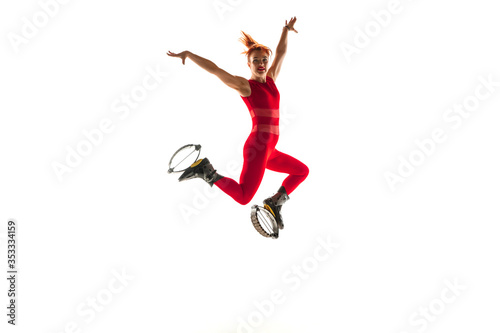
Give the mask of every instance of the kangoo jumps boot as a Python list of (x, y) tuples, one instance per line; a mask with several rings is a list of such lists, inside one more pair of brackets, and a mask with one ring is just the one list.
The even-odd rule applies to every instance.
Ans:
[(284, 187), (282, 185), (277, 193), (273, 196), (268, 198), (263, 201), (264, 205), (264, 208), (272, 213), (278, 225), (279, 229), (283, 229), (284, 225), (280, 211), (281, 211), (281, 207), (289, 198)]
[(217, 174), (212, 165), (207, 158), (202, 158), (204, 159), (200, 159), (194, 163), (187, 169), (184, 172), (179, 178), (179, 182), (195, 178), (200, 178), (204, 180), (212, 187), (215, 182), (224, 177), (218, 174)]

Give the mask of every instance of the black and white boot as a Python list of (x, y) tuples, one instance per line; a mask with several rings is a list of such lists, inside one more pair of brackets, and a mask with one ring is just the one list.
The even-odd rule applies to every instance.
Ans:
[(217, 174), (212, 165), (207, 158), (202, 158), (204, 159), (200, 159), (194, 163), (187, 169), (184, 172), (179, 178), (180, 182), (187, 180), (196, 178), (200, 178), (204, 180), (212, 187), (215, 182), (224, 177), (218, 174)]
[(284, 225), (282, 217), (280, 211), (282, 206), (289, 198), (284, 187), (281, 186), (277, 193), (273, 196), (268, 198), (263, 201), (264, 205), (264, 208), (272, 213), (278, 225), (279, 229), (283, 229)]

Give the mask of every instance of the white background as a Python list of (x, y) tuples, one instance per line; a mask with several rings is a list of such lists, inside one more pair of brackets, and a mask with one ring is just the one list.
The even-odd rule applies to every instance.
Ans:
[[(399, 12), (348, 60), (341, 49), (342, 42), (353, 45), (359, 30), (376, 22), (370, 12), (385, 10), (391, 1), (219, 1), (229, 7), (217, 9), (214, 1), (70, 1), (61, 5), (36, 33), (15, 46), (12, 35), (22, 37), (23, 27), (42, 11), (41, 2), (25, 0), (1, 3), (0, 122), (0, 233), (2, 271), (6, 272), (6, 224), (10, 218), (18, 222), (18, 332), (291, 332), (490, 332), (499, 331), (498, 209), (500, 160), (498, 156), (500, 87), (496, 88), (456, 129), (443, 119), (446, 110), (474, 95), (480, 76), (499, 82), (498, 11), (492, 1), (400, 1)], [(292, 194), (282, 210), (286, 226), (276, 241), (259, 236), (250, 224), (250, 207), (276, 192), (285, 176), (268, 171), (252, 203), (244, 207), (200, 179), (178, 184), (176, 175), (166, 174), (171, 153), (186, 143), (201, 143), (203, 154), (222, 172), (232, 162), (241, 168), (243, 144), (252, 126), (247, 108), (237, 93), (188, 59), (185, 66), (165, 52), (190, 50), (235, 75), (251, 78), (239, 39), (241, 29), (275, 51), (284, 23), (295, 15), (298, 34), (289, 33), (288, 50), (277, 84), (281, 94), (282, 126), (278, 149), (303, 161), (310, 169), (309, 177)], [(446, 139), (392, 191), (383, 174), (396, 173), (401, 160), (418, 149), (414, 141), (429, 139), (435, 127), (446, 131)], [(105, 118), (115, 125), (78, 165), (58, 179), (52, 164), (65, 162), (68, 147), (75, 148)], [(112, 110), (115, 102), (143, 83), (148, 67), (169, 74), (123, 120)], [(7, 323), (7, 280), (0, 279), (1, 332), (14, 331)], [(131, 279), (113, 295), (107, 288), (120, 286), (113, 276), (123, 271)], [(331, 254), (320, 248), (320, 240), (341, 244)], [(270, 304), (273, 291), (282, 293), (280, 304)], [(416, 314), (431, 306), (432, 321)], [(453, 295), (446, 281), (465, 287)], [(92, 297), (103, 303), (94, 311), (88, 304)], [(254, 320), (244, 329), (240, 320)], [(228, 176), (239, 179), (239, 169)]]

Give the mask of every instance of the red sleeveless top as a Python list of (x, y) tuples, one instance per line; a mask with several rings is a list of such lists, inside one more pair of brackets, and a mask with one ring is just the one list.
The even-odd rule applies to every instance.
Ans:
[(274, 134), (279, 135), (279, 107), (280, 95), (274, 81), (268, 76), (266, 76), (266, 83), (261, 83), (254, 80), (248, 80), (251, 88), (251, 95), (247, 97), (241, 96), (248, 108), (251, 116), (253, 125), (252, 132), (260, 131), (261, 132), (268, 132)]

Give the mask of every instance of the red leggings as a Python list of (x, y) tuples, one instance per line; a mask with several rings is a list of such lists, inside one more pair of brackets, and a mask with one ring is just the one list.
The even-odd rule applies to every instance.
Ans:
[(215, 182), (215, 185), (239, 203), (245, 205), (249, 203), (257, 191), (263, 178), (265, 169), (289, 174), (282, 184), (288, 194), (292, 193), (299, 184), (307, 177), (309, 170), (306, 165), (294, 158), (275, 149), (279, 136), (266, 132), (252, 132), (246, 141), (243, 149), (244, 161), (239, 184), (231, 178), (225, 177)]

